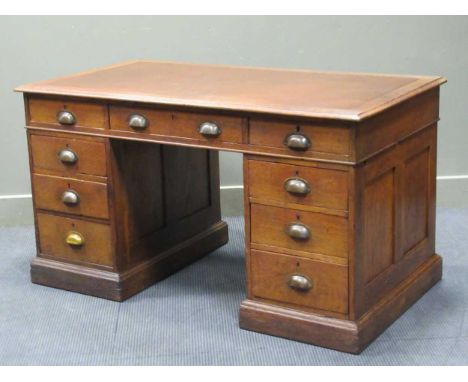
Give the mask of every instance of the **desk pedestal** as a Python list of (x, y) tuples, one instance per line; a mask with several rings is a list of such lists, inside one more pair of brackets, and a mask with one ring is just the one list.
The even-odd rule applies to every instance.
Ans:
[[(220, 219), (218, 152), (180, 147), (104, 139), (94, 139), (36, 132), (28, 135), (32, 152), (38, 142), (44, 145), (34, 159), (32, 179), (35, 187), (36, 233), (39, 254), (31, 263), (31, 279), (36, 283), (118, 301), (122, 301), (223, 245), (228, 241), (227, 225)], [(57, 170), (48, 164), (47, 150), (55, 154), (57, 147), (61, 150), (67, 149), (80, 156), (81, 168), (63, 167)], [(65, 190), (78, 196), (79, 202), (75, 204), (61, 202)], [(87, 154), (104, 163), (101, 167), (85, 163)], [(93, 153), (80, 152), (81, 147), (88, 148), (97, 145)]]

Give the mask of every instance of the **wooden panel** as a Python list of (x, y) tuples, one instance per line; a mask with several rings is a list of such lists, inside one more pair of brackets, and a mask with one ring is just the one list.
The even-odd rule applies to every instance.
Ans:
[[(249, 143), (253, 145), (273, 147), (282, 149), (285, 153), (299, 157), (311, 157), (321, 153), (348, 156), (351, 154), (350, 141), (350, 130), (342, 124), (310, 124), (298, 122), (279, 122), (274, 120), (264, 119), (251, 119), (250, 124)], [(305, 151), (300, 151), (289, 149), (284, 143), (285, 138), (290, 134), (295, 132), (299, 132), (308, 137), (311, 142), (311, 147)]]
[(164, 178), (165, 198), (166, 218), (168, 223), (179, 220), (196, 212), (210, 206), (210, 185), (209, 152), (205, 150), (196, 149), (173, 146), (163, 146), (164, 164)]
[(356, 160), (360, 161), (385, 148), (407, 137), (412, 134), (437, 122), (439, 111), (439, 88), (424, 93), (386, 111), (357, 125), (356, 140)]
[[(199, 113), (188, 113), (147, 108), (116, 106), (114, 105), (110, 107), (110, 126), (112, 130), (128, 131), (143, 134), (150, 134), (161, 135), (167, 137), (179, 137), (198, 140), (203, 142), (216, 144), (218, 142), (242, 143), (242, 130), (247, 122), (244, 118), (209, 114)], [(212, 122), (217, 124), (221, 130), (221, 134), (217, 137), (205, 137), (198, 132), (198, 128), (204, 122)], [(139, 114), (145, 117), (149, 123), (148, 127), (144, 130), (136, 130), (129, 126), (128, 122), (129, 118), (132, 114)]]
[[(49, 125), (61, 126), (65, 129), (72, 129), (74, 126), (79, 127), (88, 127), (92, 128), (105, 129), (107, 124), (107, 107), (104, 103), (76, 101), (67, 99), (60, 100), (40, 98), (29, 98), (29, 116), (30, 114), (29, 124), (34, 125), (42, 124)], [(57, 120), (57, 114), (64, 110), (69, 111), (75, 116), (76, 122), (73, 126), (61, 125)]]
[(416, 134), (390, 149), (366, 162), (358, 171), (358, 181), (362, 188), (361, 220), (357, 222), (358, 231), (356, 275), (356, 316), (358, 317), (369, 309), (412, 273), (419, 266), (435, 253), (434, 237), (435, 207), (435, 184), (436, 124)]
[(31, 93), (61, 94), (93, 97), (97, 98), (170, 105), (187, 106), (286, 115), (293, 115), (306, 117), (357, 120), (376, 114), (427, 89), (436, 87), (446, 81), (441, 77), (426, 77), (355, 73), (343, 73), (303, 70), (291, 70), (264, 68), (251, 68), (150, 61), (134, 61), (64, 77), (22, 86), (15, 90)]
[[(347, 226), (347, 219), (342, 217), (290, 209), (269, 206), (258, 204), (251, 204), (251, 239), (252, 243), (290, 249), (293, 250), (304, 251), (301, 255), (307, 256), (306, 252), (311, 252), (326, 255), (346, 258), (348, 249)], [(311, 233), (311, 237), (307, 240), (301, 241), (293, 239), (287, 235), (284, 230), (287, 223), (299, 222), (306, 225), (309, 229)]]
[(367, 283), (393, 263), (394, 243), (394, 231), (395, 227), (394, 220), (394, 171), (390, 170), (372, 181), (365, 186), (363, 208), (365, 211), (363, 234), (364, 241), (363, 246), (363, 259), (364, 277)]
[[(66, 137), (54, 137), (42, 135), (32, 134), (30, 139), (33, 169), (34, 172), (49, 171), (65, 176), (72, 177), (78, 174), (85, 174), (103, 176), (107, 176), (105, 148), (103, 141), (98, 138), (93, 140), (84, 140), (71, 135)], [(69, 149), (76, 153), (78, 157), (78, 161), (74, 164), (64, 164), (58, 158), (58, 152), (63, 149)]]
[(160, 145), (135, 142), (112, 140), (111, 145), (111, 152), (113, 163), (114, 196), (116, 213), (119, 217), (118, 221), (120, 233), (119, 240), (126, 240), (126, 253), (128, 254), (131, 247), (137, 244), (142, 237), (162, 228), (165, 224), (163, 186), (162, 155)]
[[(107, 185), (103, 183), (85, 181), (69, 178), (33, 174), (32, 180), (33, 184), (33, 188), (38, 191), (34, 195), (35, 204), (36, 208), (49, 210), (68, 213), (72, 214), (105, 219), (109, 218), (107, 191)], [(72, 190), (78, 194), (80, 202), (76, 205), (68, 205), (62, 202), (62, 197), (63, 191)]]
[[(88, 221), (76, 218), (61, 217), (49, 214), (39, 212), (37, 215), (37, 222), (39, 234), (40, 250), (41, 255), (58, 259), (74, 262), (110, 266), (113, 264), (111, 244), (111, 238), (110, 229), (108, 225)], [(84, 245), (80, 247), (72, 247), (65, 242), (67, 235), (71, 231), (75, 231), (80, 233), (84, 238)]]
[(427, 237), (428, 218), (429, 176), (429, 150), (428, 148), (423, 151), (406, 160), (404, 164), (402, 186), (402, 202), (403, 226), (402, 245), (403, 253), (407, 253), (408, 251)]
[[(251, 277), (253, 296), (289, 304), (298, 305), (341, 313), (346, 313), (348, 309), (348, 270), (346, 266), (336, 265), (293, 256), (274, 254), (261, 251), (251, 250)], [(312, 288), (306, 292), (294, 290), (287, 285), (288, 278), (294, 274), (306, 276), (312, 282)]]
[(144, 260), (152, 258), (208, 229), (220, 221), (218, 153), (214, 151), (136, 142), (112, 140), (110, 154), (112, 173), (112, 195), (119, 263), (119, 269), (127, 269)]
[[(261, 199), (266, 201), (271, 200), (283, 203), (292, 203), (302, 205), (309, 205), (340, 210), (348, 210), (348, 173), (344, 171), (329, 169), (309, 167), (280, 163), (275, 163), (267, 161), (249, 160), (248, 166), (249, 170), (248, 178), (250, 183), (249, 192), (251, 197)], [(289, 178), (298, 178), (302, 179), (308, 183), (311, 191), (305, 195), (298, 195), (287, 192), (284, 188), (284, 182)]]

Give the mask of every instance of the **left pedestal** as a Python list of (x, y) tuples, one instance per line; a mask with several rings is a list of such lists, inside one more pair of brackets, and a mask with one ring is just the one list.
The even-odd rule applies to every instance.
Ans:
[(28, 137), (37, 247), (37, 256), (31, 263), (31, 279), (36, 283), (118, 301), (122, 301), (226, 243), (228, 239), (227, 226), (220, 218), (218, 153), (213, 151), (105, 138), (57, 132), (28, 129)]

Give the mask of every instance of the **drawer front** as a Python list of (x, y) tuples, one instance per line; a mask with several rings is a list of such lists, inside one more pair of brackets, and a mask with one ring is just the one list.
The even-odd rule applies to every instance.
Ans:
[[(110, 106), (110, 126), (112, 130), (130, 131), (133, 132), (184, 138), (193, 139), (215, 144), (218, 142), (229, 143), (242, 143), (242, 130), (246, 123), (246, 119), (238, 117), (223, 116), (207, 114), (175, 112), (142, 108), (135, 108), (115, 106)], [(200, 126), (206, 122), (217, 125), (218, 131), (214, 126), (214, 130), (206, 129), (205, 134), (200, 133)], [(215, 134), (213, 135), (206, 135), (207, 131)], [(131, 124), (138, 125), (142, 127), (132, 127)]]
[[(289, 249), (336, 257), (347, 258), (348, 249), (347, 228), (347, 219), (343, 217), (263, 205), (259, 204), (251, 204), (251, 239), (252, 245), (263, 245), (276, 247), (280, 249), (284, 248)], [(308, 238), (301, 238), (297, 237), (306, 229), (308, 233)], [(290, 230), (299, 227), (295, 232), (296, 238), (291, 237), (295, 233)], [(304, 252), (301, 255), (307, 256)]]
[[(111, 266), (113, 263), (112, 259), (111, 240), (111, 234), (109, 225), (81, 220), (83, 219), (61, 217), (44, 213), (37, 213), (37, 223), (39, 234), (40, 250), (41, 254), (58, 259), (67, 260), (74, 262)], [(82, 236), (83, 244), (78, 245), (76, 235)], [(67, 243), (67, 237), (69, 241), (74, 240), (74, 245)]]
[[(324, 126), (299, 123), (286, 123), (267, 120), (255, 119), (250, 120), (249, 143), (253, 145), (272, 147), (281, 149), (286, 154), (305, 157), (320, 156), (337, 156), (344, 157), (350, 155), (350, 132), (347, 127), (337, 126)], [(299, 143), (297, 139), (288, 141), (288, 137), (298, 138), (297, 136), (302, 137)], [(302, 146), (305, 141), (307, 144)]]
[(36, 191), (34, 197), (36, 208), (68, 213), (78, 215), (106, 219), (109, 217), (107, 193), (107, 185), (102, 183), (83, 181), (75, 179), (43, 175), (37, 174), (33, 174), (33, 186)]
[(249, 160), (248, 164), (249, 178), (249, 191), (251, 197), (263, 200), (269, 200), (284, 203), (293, 203), (303, 205), (314, 206), (340, 210), (348, 210), (348, 173), (344, 171), (328, 169), (309, 167), (255, 160)]
[[(106, 176), (106, 161), (105, 146), (103, 142), (99, 142), (95, 140), (85, 140), (69, 137), (54, 137), (32, 134), (30, 140), (33, 168), (34, 173), (41, 170), (50, 171), (66, 176), (72, 177), (77, 174), (82, 174), (102, 176)], [(65, 162), (60, 157), (60, 153), (71, 151), (75, 155), (76, 162)]]
[(252, 293), (255, 297), (312, 308), (341, 313), (348, 313), (348, 266), (332, 264), (299, 257), (252, 250), (250, 255), (251, 263), (251, 283)]
[(29, 101), (29, 123), (33, 125), (42, 124), (60, 126), (66, 129), (70, 129), (74, 127), (84, 127), (102, 129), (106, 129), (107, 113), (107, 108), (105, 104), (90, 102), (82, 102), (63, 100), (54, 100), (38, 98), (31, 98)]

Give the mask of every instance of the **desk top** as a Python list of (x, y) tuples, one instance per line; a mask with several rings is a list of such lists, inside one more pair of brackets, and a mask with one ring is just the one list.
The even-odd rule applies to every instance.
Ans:
[(20, 86), (16, 90), (21, 92), (150, 103), (164, 105), (196, 107), (224, 110), (306, 117), (358, 121), (376, 114), (413, 96), (440, 85), (447, 81), (441, 77), (432, 77), (347, 73), (261, 68), (254, 68), (148, 61), (132, 61), (59, 78)]

